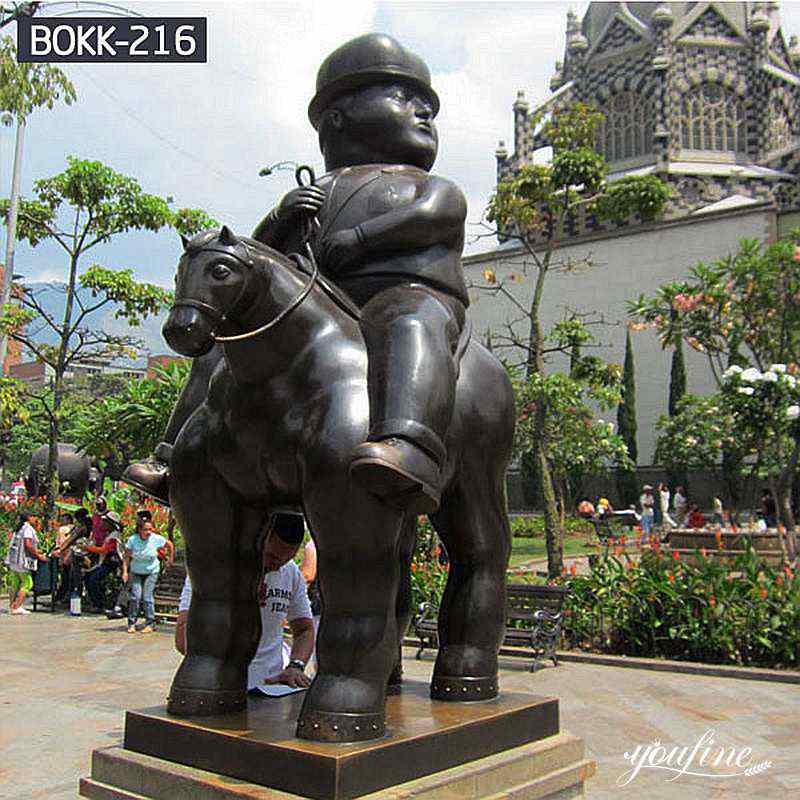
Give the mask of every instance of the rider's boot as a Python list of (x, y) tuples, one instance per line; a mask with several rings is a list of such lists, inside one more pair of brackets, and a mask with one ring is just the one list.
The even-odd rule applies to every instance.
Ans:
[(356, 447), (350, 467), (350, 474), (361, 486), (387, 503), (416, 515), (434, 513), (439, 507), (441, 492), (440, 460), (422, 448), (405, 439), (391, 437), (377, 441), (368, 441)]
[(170, 461), (172, 445), (162, 442), (155, 448), (154, 457), (145, 461), (132, 463), (124, 471), (121, 480), (151, 497), (162, 505), (169, 506), (169, 491)]

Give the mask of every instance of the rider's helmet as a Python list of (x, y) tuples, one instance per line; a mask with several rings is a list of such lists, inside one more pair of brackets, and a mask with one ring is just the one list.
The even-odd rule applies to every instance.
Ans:
[(322, 113), (335, 98), (351, 90), (376, 83), (393, 79), (412, 84), (425, 95), (432, 105), (434, 115), (438, 112), (440, 104), (438, 96), (431, 86), (430, 71), (422, 59), (409, 51), (393, 38), (384, 34), (370, 33), (351, 40), (338, 48), (325, 59), (317, 74), (316, 93), (309, 105), (308, 114), (314, 128), (318, 129)]

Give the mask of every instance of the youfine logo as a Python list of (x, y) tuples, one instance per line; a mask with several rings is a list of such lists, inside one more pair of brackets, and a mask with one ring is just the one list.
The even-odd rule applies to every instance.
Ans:
[(635, 750), (624, 753), (624, 759), (633, 765), (617, 779), (617, 786), (626, 786), (634, 781), (641, 771), (652, 769), (665, 771), (667, 775), (665, 780), (669, 782), (677, 780), (683, 776), (699, 777), (717, 780), (755, 776), (773, 767), (770, 760), (759, 761), (753, 757), (751, 748), (726, 747), (715, 743), (715, 730), (709, 729), (693, 745), (683, 746), (677, 745), (669, 747), (656, 740), (650, 744), (638, 745)]

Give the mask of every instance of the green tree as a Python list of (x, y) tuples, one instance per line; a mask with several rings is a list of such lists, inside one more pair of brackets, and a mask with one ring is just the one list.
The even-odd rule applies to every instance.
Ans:
[[(729, 391), (733, 376), (743, 370), (745, 374), (789, 374), (792, 378), (800, 367), (800, 235), (799, 228), (780, 241), (765, 245), (755, 240), (742, 240), (737, 252), (709, 264), (701, 263), (692, 268), (687, 279), (664, 284), (651, 298), (641, 297), (630, 305), (630, 313), (644, 320), (657, 330), (664, 346), (680, 338), (695, 350), (705, 355), (718, 387), (739, 410), (736, 417), (736, 434), (749, 444), (748, 454), (759, 460), (759, 474), (769, 475), (780, 509), (782, 521), (788, 526), (794, 522), (791, 504), (791, 488), (800, 458), (800, 427), (788, 423), (774, 403), (775, 385), (784, 386), (782, 381), (766, 380), (767, 388), (756, 385), (737, 387), (751, 392)], [(726, 459), (729, 466), (749, 471), (750, 467), (732, 457)], [(772, 409), (777, 414), (771, 427), (765, 409)], [(757, 399), (743, 404), (740, 398), (753, 396)]]
[[(57, 491), (56, 460), (67, 370), (87, 360), (124, 357), (133, 354), (136, 340), (128, 336), (119, 336), (86, 327), (88, 316), (104, 308), (116, 308), (115, 316), (135, 326), (148, 316), (161, 310), (171, 298), (169, 292), (155, 285), (135, 281), (131, 270), (114, 270), (95, 263), (82, 271), (82, 260), (89, 251), (121, 234), (136, 230), (158, 231), (167, 226), (187, 235), (217, 224), (197, 208), (172, 211), (164, 199), (144, 192), (136, 180), (120, 174), (99, 162), (69, 158), (66, 170), (52, 177), (35, 181), (32, 199), (23, 199), (20, 204), (19, 235), (34, 247), (44, 241), (58, 243), (66, 257), (63, 314), (51, 315), (40, 302), (36, 289), (24, 287), (19, 306), (10, 304), (2, 308), (0, 329), (22, 344), (53, 370), (52, 393), (41, 393), (38, 399), (49, 420), (50, 457), (46, 478), (49, 489), (47, 497), (47, 517), (52, 515)], [(28, 326), (34, 322), (54, 335), (57, 344), (48, 346), (35, 337)], [(0, 216), (8, 219), (9, 201), (0, 201)], [(78, 291), (78, 286), (91, 291), (92, 299), (87, 303)]]
[[(601, 219), (622, 222), (637, 214), (645, 221), (657, 217), (670, 195), (667, 185), (654, 176), (633, 176), (609, 183), (606, 179), (607, 168), (602, 156), (595, 151), (596, 132), (603, 115), (580, 102), (555, 114), (541, 125), (542, 138), (554, 148), (551, 164), (523, 164), (513, 177), (499, 183), (487, 210), (487, 224), (496, 226), (493, 232), (517, 243), (523, 254), (522, 273), (515, 271), (500, 277), (492, 270), (484, 271), (484, 283), (472, 287), (503, 299), (510, 304), (514, 318), (503, 333), (495, 332), (493, 342), (495, 353), (507, 347), (521, 354), (526, 378), (545, 373), (545, 360), (548, 352), (568, 352), (573, 345), (547, 345), (547, 336), (541, 320), (541, 310), (548, 274), (571, 272), (590, 265), (559, 256), (559, 244), (569, 237), (569, 225), (579, 210), (585, 207)], [(556, 488), (550, 465), (552, 441), (547, 437), (546, 402), (543, 396), (534, 406), (535, 412), (531, 428), (538, 479), (543, 498), (549, 574), (555, 576), (561, 573), (564, 530), (559, 518)], [(514, 284), (521, 284), (529, 271), (533, 276), (531, 294), (522, 300)]]
[[(680, 402), (687, 395), (687, 381), (682, 341), (680, 338), (675, 341), (671, 363), (668, 405), (668, 413), (671, 417), (677, 415)], [(679, 485), (686, 487), (687, 483), (687, 472), (684, 466), (676, 466), (668, 469), (668, 480), (672, 487)]]
[(129, 381), (120, 394), (103, 398), (84, 410), (77, 422), (74, 443), (90, 455), (114, 464), (125, 465), (134, 460), (148, 457), (162, 438), (171, 414), (189, 374), (191, 362), (187, 360), (156, 369), (154, 377)]
[(635, 470), (638, 458), (636, 402), (635, 366), (630, 329), (626, 334), (626, 341), (623, 371), (621, 396), (617, 409), (617, 426), (619, 435), (625, 443), (631, 462), (629, 466), (620, 468), (617, 472), (617, 486), (621, 501), (626, 506), (636, 502), (638, 495), (638, 487)]

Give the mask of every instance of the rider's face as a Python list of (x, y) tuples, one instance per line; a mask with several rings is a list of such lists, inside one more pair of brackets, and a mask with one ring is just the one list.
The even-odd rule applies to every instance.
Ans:
[(435, 160), (438, 148), (438, 134), (433, 120), (434, 112), (430, 101), (418, 90), (409, 84), (395, 83), (385, 83), (366, 87), (352, 96), (342, 111), (344, 132), (350, 139), (363, 147), (375, 161), (385, 163), (408, 164), (427, 170), (431, 168)]

